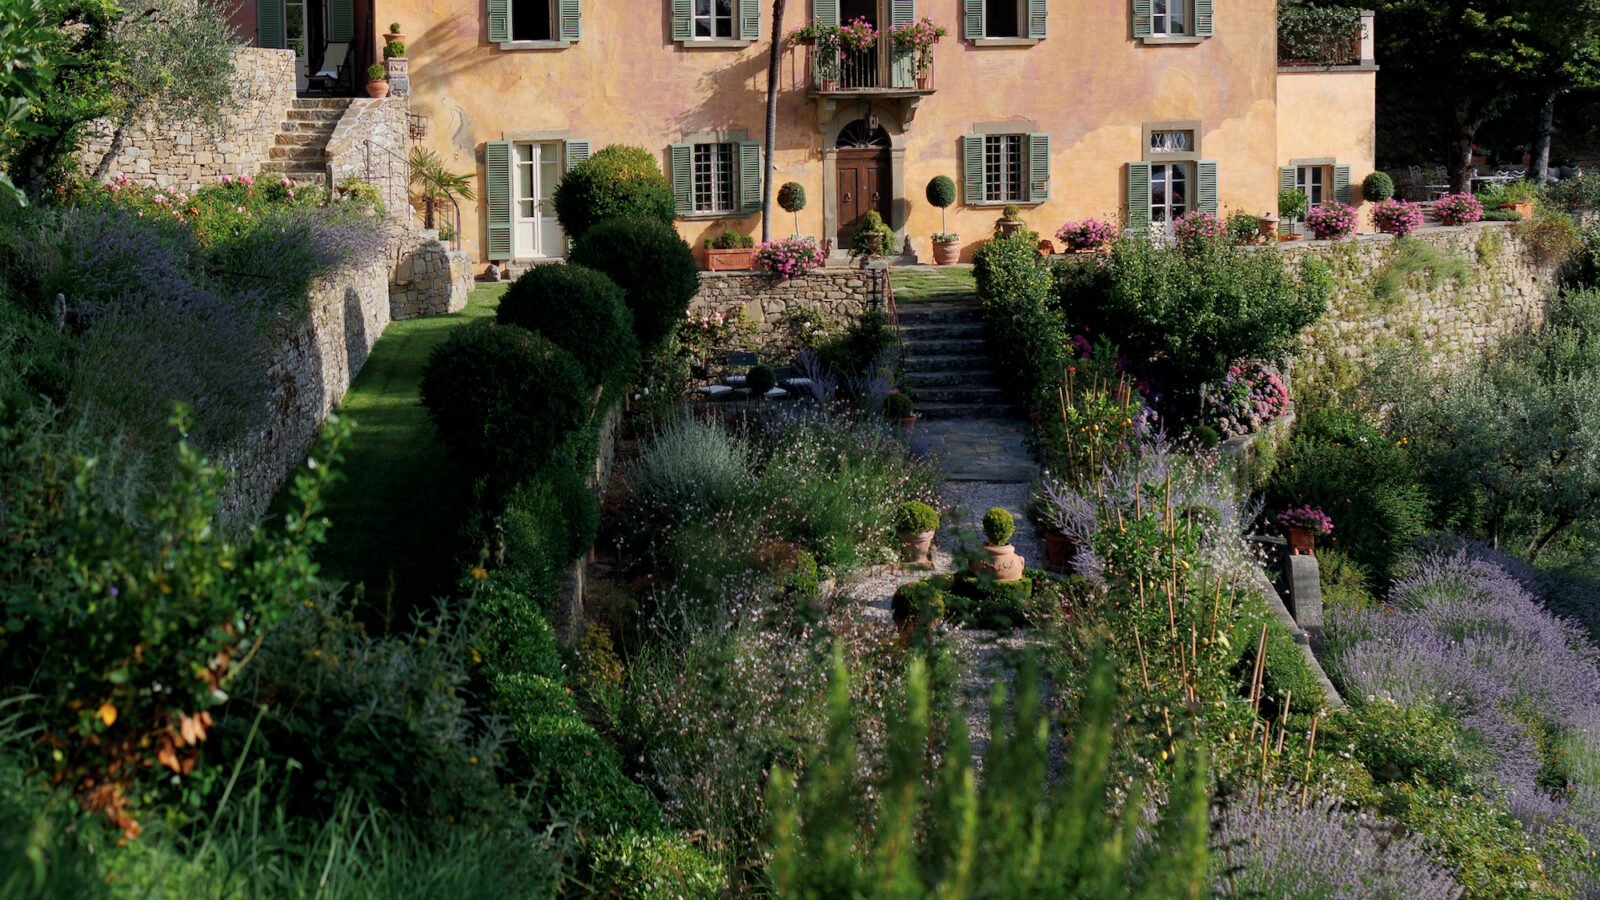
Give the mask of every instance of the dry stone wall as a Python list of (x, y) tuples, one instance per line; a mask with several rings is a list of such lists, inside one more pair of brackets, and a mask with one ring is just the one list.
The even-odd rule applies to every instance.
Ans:
[(851, 322), (876, 305), (881, 293), (873, 270), (841, 269), (815, 270), (805, 275), (785, 280), (765, 272), (701, 272), (700, 289), (689, 308), (691, 317), (721, 312), (725, 316), (741, 314), (760, 346), (763, 358), (786, 360), (798, 350), (794, 333), (785, 323), (786, 315), (803, 310), (817, 310), (828, 323)]
[(392, 271), (390, 285), (391, 319), (397, 320), (458, 312), (465, 308), (473, 283), (473, 259), (464, 251), (450, 249), (438, 239), (436, 231), (413, 232), (409, 241), (401, 250)]
[[(220, 129), (212, 130), (186, 123), (162, 125), (153, 122), (135, 126), (125, 134), (124, 146), (112, 162), (109, 174), (123, 174), (136, 184), (191, 190), (225, 176), (255, 175), (268, 157), (295, 97), (295, 56), (293, 51), (240, 46), (234, 54), (234, 80), (238, 109), (225, 117)], [(86, 141), (81, 157), (86, 170), (92, 172), (109, 148), (112, 126), (108, 120), (97, 120), (90, 129), (93, 136)]]
[(403, 97), (353, 98), (329, 138), (325, 151), (335, 185), (350, 177), (370, 182), (378, 187), (392, 219), (409, 220), (409, 128), (407, 100)]

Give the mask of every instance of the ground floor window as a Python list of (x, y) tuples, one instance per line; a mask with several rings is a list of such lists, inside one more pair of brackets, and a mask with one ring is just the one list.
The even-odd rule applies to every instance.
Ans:
[(693, 144), (693, 212), (719, 213), (732, 212), (738, 208), (738, 170), (736, 162), (736, 145), (732, 143)]
[(1188, 163), (1156, 163), (1150, 165), (1150, 222), (1155, 223), (1169, 223), (1186, 214), (1190, 208), (1190, 188), (1191, 177)]
[(553, 203), (553, 191), (560, 177), (563, 141), (515, 143), (513, 190), (513, 223), (515, 259), (551, 258), (564, 256), (565, 240), (556, 218)]
[(1326, 179), (1326, 166), (1297, 166), (1296, 181), (1296, 187), (1306, 196), (1308, 209), (1321, 205), (1327, 199), (1325, 191)]
[(1025, 134), (989, 135), (984, 137), (984, 200), (991, 202), (1018, 202), (1027, 200), (1025, 160)]

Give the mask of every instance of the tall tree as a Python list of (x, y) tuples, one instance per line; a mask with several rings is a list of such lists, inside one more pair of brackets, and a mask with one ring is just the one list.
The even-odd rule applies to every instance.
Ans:
[(763, 180), (762, 219), (762, 242), (770, 241), (770, 227), (772, 207), (779, 79), (782, 42), (782, 24), (787, 0), (773, 0), (771, 38), (769, 58), (765, 137), (765, 170)]
[[(47, 12), (39, 0), (0, 0), (0, 147), (4, 146), (13, 126), (25, 120), (54, 76), (54, 67), (59, 61), (56, 33), (49, 23)], [(17, 189), (6, 171), (0, 167), (0, 196), (7, 196), (20, 203), (26, 203), (26, 196)]]
[(1556, 104), (1560, 96), (1571, 91), (1600, 87), (1600, 0), (1560, 0), (1559, 7), (1534, 37), (1541, 50), (1541, 60), (1526, 91), (1527, 98), (1537, 105), (1535, 138), (1531, 145), (1531, 162), (1527, 178), (1541, 183), (1547, 180)]

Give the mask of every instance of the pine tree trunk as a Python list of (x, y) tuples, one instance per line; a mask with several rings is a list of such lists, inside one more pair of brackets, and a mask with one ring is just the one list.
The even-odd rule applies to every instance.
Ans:
[(769, 59), (765, 138), (765, 169), (763, 177), (762, 210), (762, 242), (770, 241), (774, 163), (776, 138), (778, 93), (782, 38), (782, 22), (787, 0), (773, 0), (772, 25), (770, 32), (771, 44)]
[(1553, 91), (1545, 95), (1540, 110), (1536, 135), (1532, 150), (1529, 169), (1526, 177), (1539, 185), (1549, 181), (1549, 164), (1557, 93)]

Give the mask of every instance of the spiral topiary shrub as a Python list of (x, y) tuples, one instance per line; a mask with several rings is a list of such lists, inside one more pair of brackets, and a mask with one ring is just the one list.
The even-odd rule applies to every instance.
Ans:
[(516, 326), (485, 323), (455, 329), (430, 355), (421, 375), (421, 399), (442, 441), (458, 459), (475, 471), (505, 475), (533, 470), (546, 462), (564, 437), (582, 424), (587, 416), (589, 387), (582, 368), (570, 354), (545, 337)]
[(595, 225), (610, 218), (629, 217), (649, 218), (670, 226), (676, 215), (675, 201), (671, 185), (652, 154), (642, 148), (624, 145), (611, 145), (601, 149), (566, 172), (556, 187), (553, 196), (557, 217), (566, 235), (575, 241)]
[(633, 327), (641, 352), (652, 350), (674, 334), (699, 286), (699, 267), (691, 250), (670, 224), (643, 218), (613, 218), (590, 228), (575, 244), (569, 256), (569, 263), (585, 266), (603, 273), (623, 289), (625, 302), (633, 315)]
[(993, 507), (986, 512), (982, 521), (982, 527), (985, 535), (991, 545), (1000, 546), (1007, 544), (1015, 533), (1015, 523), (1013, 515), (1006, 509), (999, 507)]
[(536, 265), (520, 277), (502, 296), (495, 319), (500, 325), (515, 325), (543, 335), (571, 354), (596, 384), (630, 369), (639, 354), (632, 313), (625, 304), (623, 290), (607, 276), (583, 265)]
[(1364, 199), (1369, 202), (1375, 203), (1390, 199), (1394, 194), (1394, 183), (1390, 176), (1382, 172), (1373, 172), (1363, 180), (1361, 192)]

